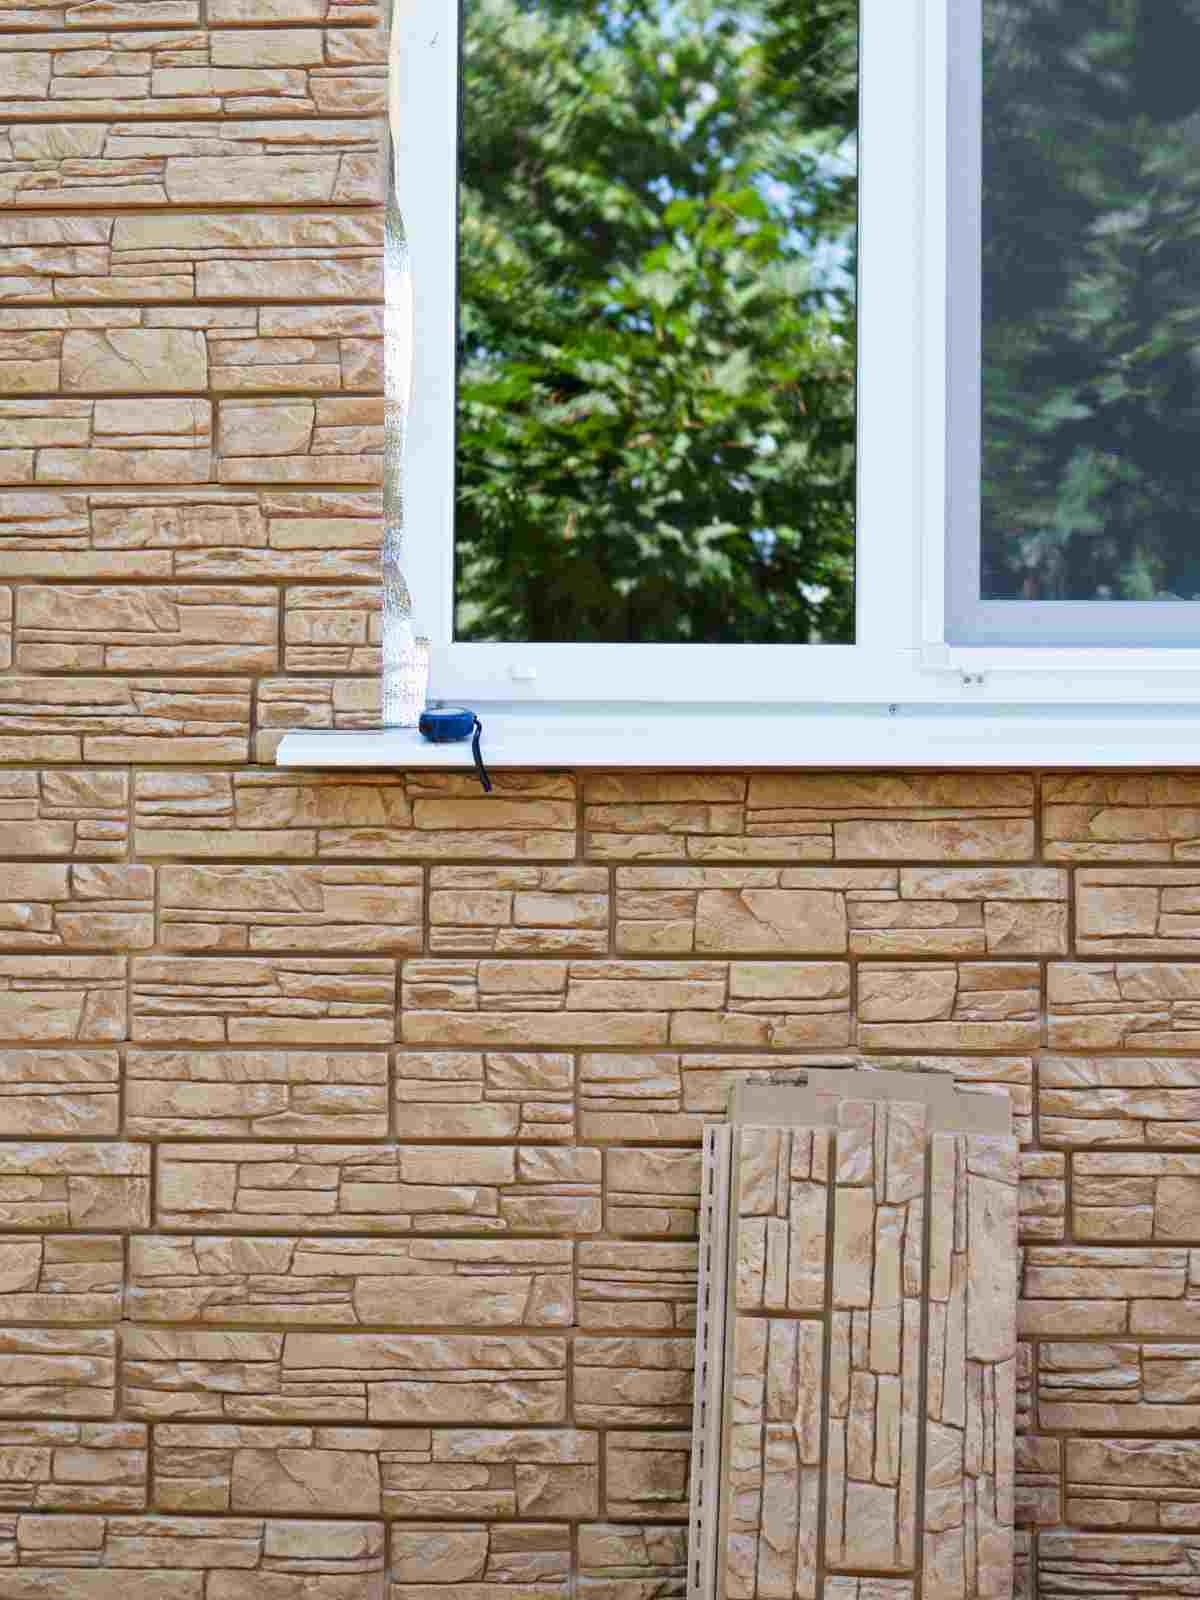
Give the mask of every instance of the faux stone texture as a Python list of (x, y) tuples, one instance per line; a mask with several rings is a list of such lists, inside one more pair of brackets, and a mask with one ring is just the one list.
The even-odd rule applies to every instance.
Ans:
[(208, 488), (135, 488), (124, 489), (0, 490), (0, 574), (11, 577), (104, 581), (131, 579), (281, 580), (322, 581), (374, 578), (378, 564), (380, 512), (378, 491)]
[[(1025, 1254), (1019, 1400), (1017, 1597), (1184, 1595), (1197, 1590), (1192, 1375), (1199, 1309), (1197, 1001), (1191, 903), (1200, 864), (1200, 782), (1193, 773), (498, 772), (488, 797), (470, 772), (281, 772), (270, 764), (288, 728), (368, 728), (378, 723), (382, 246), (379, 6), (343, 0), (0, 0), (0, 521), (0, 1377), (0, 1600), (678, 1600), (682, 1596), (700, 1131), (753, 1072), (811, 1062), (940, 1072), (1012, 1098), (1023, 1149), (1018, 1195)], [(911, 1579), (852, 1573), (826, 1581), (828, 1600), (911, 1600)], [(812, 1316), (782, 1305), (763, 1227), (762, 1324)], [(792, 1470), (774, 1393), (771, 1447), (754, 1457), (773, 1487)], [(791, 1229), (780, 1194), (755, 1221)]]
[(128, 1316), (136, 1322), (277, 1326), (348, 1327), (373, 1324), (565, 1327), (573, 1321), (572, 1244), (561, 1240), (293, 1238), (201, 1234), (134, 1236), (129, 1241), (129, 1285), (125, 1303)]
[(276, 1228), (315, 1232), (361, 1229), (368, 1232), (542, 1232), (572, 1234), (600, 1231), (600, 1152), (552, 1147), (301, 1144), (191, 1144), (161, 1146), (158, 1170), (158, 1219), (168, 1225), (242, 1229)]

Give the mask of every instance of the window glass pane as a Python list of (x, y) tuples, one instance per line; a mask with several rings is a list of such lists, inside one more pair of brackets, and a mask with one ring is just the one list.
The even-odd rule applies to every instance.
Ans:
[(853, 625), (857, 115), (857, 0), (836, 0), (464, 0), (462, 53), (455, 637), (507, 641), (848, 642)]
[(980, 592), (983, 600), (1127, 602), (1200, 599), (1200, 21), (1200, 0), (984, 0), (982, 194), (983, 358)]

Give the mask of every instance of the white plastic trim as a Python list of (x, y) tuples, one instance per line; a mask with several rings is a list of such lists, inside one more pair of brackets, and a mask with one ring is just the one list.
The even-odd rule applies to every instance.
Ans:
[[(1200, 766), (1200, 711), (1178, 708), (979, 706), (971, 709), (795, 706), (786, 708), (711, 706), (496, 707), (475, 703), (484, 726), (482, 753), (490, 768), (598, 767), (611, 768), (1002, 768), (1018, 766), (1061, 768), (1175, 768)], [(275, 760), (280, 767), (319, 769), (471, 768), (470, 742), (434, 745), (412, 730), (375, 731), (296, 731), (285, 734)]]

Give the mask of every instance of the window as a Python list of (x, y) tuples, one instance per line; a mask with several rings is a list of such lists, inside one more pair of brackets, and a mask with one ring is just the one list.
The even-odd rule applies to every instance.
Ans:
[(419, 630), (432, 638), (434, 695), (508, 702), (1009, 703), (1170, 699), (1200, 689), (1200, 540), (1193, 532), (1190, 450), (1200, 418), (1200, 298), (1189, 291), (1200, 195), (1190, 164), (1200, 99), (1183, 67), (1200, 30), (1196, 0), (560, 0), (465, 0), (462, 22), (437, 0), (405, 0), (394, 24), (391, 103), (397, 189), (412, 267), (412, 397), (404, 463), (405, 566)]

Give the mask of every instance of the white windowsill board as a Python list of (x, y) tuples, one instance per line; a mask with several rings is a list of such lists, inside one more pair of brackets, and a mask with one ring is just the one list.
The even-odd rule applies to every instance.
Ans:
[[(482, 754), (488, 768), (788, 768), (855, 767), (990, 768), (1019, 766), (1065, 768), (1174, 768), (1200, 766), (1200, 707), (902, 707), (818, 706), (772, 707), (495, 705), (475, 704), (483, 725)], [(472, 768), (470, 740), (433, 745), (412, 728), (354, 731), (293, 731), (285, 734), (276, 756), (277, 766), (313, 769)]]

